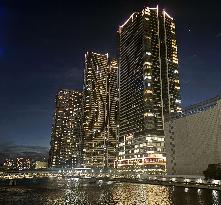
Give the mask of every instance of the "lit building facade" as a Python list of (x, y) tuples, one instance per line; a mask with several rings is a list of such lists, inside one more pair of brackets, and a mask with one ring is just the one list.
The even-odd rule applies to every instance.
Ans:
[(34, 164), (35, 169), (44, 169), (48, 168), (48, 163), (43, 161), (36, 161)]
[(82, 162), (82, 146), (83, 142), (82, 133), (82, 93), (78, 91), (63, 89), (58, 92), (56, 99), (56, 107), (54, 117), (54, 123), (52, 128), (51, 141), (51, 148), (49, 154), (49, 167), (62, 167), (64, 168), (81, 166)]
[(166, 164), (165, 151), (164, 120), (164, 116), (172, 112), (181, 112), (181, 103), (177, 53), (177, 48), (175, 28), (175, 21), (163, 10), (157, 8), (150, 8), (148, 7), (140, 12), (133, 13), (125, 23), (119, 27), (119, 103), (119, 137), (118, 150), (119, 154), (116, 162), (117, 168), (127, 168), (134, 165), (152, 173), (164, 173)]
[(167, 170), (168, 174), (173, 175), (203, 175), (203, 171), (205, 171), (209, 164), (217, 164), (221, 162), (221, 125), (221, 97), (219, 96), (188, 107), (184, 109), (182, 113), (178, 114), (171, 115), (166, 119), (165, 126), (166, 147), (167, 159)]
[(31, 169), (32, 164), (31, 159), (28, 158), (18, 157), (15, 159), (6, 159), (3, 165), (4, 168), (10, 170), (27, 170)]
[(31, 169), (31, 159), (25, 158), (19, 157), (21, 158), (16, 158), (16, 167), (15, 168), (19, 170), (26, 170)]
[(15, 168), (15, 163), (13, 159), (5, 159), (3, 166), (5, 169), (10, 169), (8, 170), (13, 169)]
[(116, 131), (117, 125), (116, 121), (118, 112), (117, 111), (117, 100), (118, 95), (117, 88), (117, 74), (118, 64), (116, 60), (110, 60), (107, 54), (100, 54), (92, 52), (87, 52), (85, 55), (84, 88), (84, 115), (83, 119), (84, 135), (84, 147), (85, 167), (95, 167), (99, 168), (114, 167), (114, 161), (116, 158)]

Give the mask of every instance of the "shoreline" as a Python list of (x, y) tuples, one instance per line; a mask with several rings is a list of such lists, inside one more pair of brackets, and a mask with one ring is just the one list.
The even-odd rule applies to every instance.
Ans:
[[(166, 181), (158, 180), (138, 179), (119, 178), (99, 177), (90, 177), (90, 178), (71, 176), (73, 177), (65, 177), (62, 179), (69, 179), (73, 180), (78, 178), (78, 179), (82, 180), (83, 183), (89, 183), (91, 184), (96, 183), (100, 180), (106, 182), (110, 181), (118, 183), (127, 183), (146, 184), (155, 185), (168, 186), (172, 186), (188, 188), (207, 189), (221, 191), (221, 186), (219, 185), (211, 184), (197, 183), (189, 182), (191, 183), (182, 182)], [(52, 178), (48, 177), (45, 177), (41, 178), (33, 178), (13, 179), (0, 179), (0, 187), (16, 187), (27, 186), (25, 187), (35, 186), (35, 187), (39, 186), (47, 188), (51, 188), (50, 187), (51, 184), (54, 188), (58, 186), (53, 186), (53, 184), (58, 184), (59, 180), (58, 181), (56, 177)]]
[(126, 183), (130, 183), (147, 184), (154, 185), (171, 186), (179, 187), (190, 188), (203, 189), (207, 189), (221, 191), (221, 186), (212, 185), (191, 183), (184, 183), (176, 182), (162, 181), (146, 180), (128, 179), (122, 179), (116, 178), (118, 179), (110, 179), (110, 181), (122, 182)]

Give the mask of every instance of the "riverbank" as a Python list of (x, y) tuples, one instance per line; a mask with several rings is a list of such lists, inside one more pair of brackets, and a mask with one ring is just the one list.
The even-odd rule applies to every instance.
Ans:
[(130, 179), (122, 178), (119, 178), (115, 179), (110, 179), (110, 181), (122, 182), (126, 183), (130, 183), (147, 184), (157, 185), (168, 186), (172, 186), (181, 187), (190, 188), (205, 189), (209, 189), (214, 190), (221, 191), (221, 187), (220, 185), (212, 184), (189, 183), (185, 183), (169, 181), (152, 180), (138, 179)]
[(200, 179), (190, 179), (186, 178), (162, 177), (163, 176), (156, 177), (136, 178), (114, 177), (110, 177), (102, 176), (104, 177), (88, 176), (74, 176), (66, 175), (68, 176), (62, 175), (64, 176), (44, 177), (21, 178), (5, 179), (0, 179), (0, 186), (48, 186), (48, 185), (56, 187), (57, 186), (59, 182), (67, 180), (70, 181), (78, 179), (82, 181), (80, 182), (87, 183), (97, 183), (98, 181), (109, 182), (107, 181), (118, 182), (127, 183), (150, 184), (155, 185), (170, 186), (183, 187), (187, 188), (208, 189), (216, 190), (221, 192), (221, 188), (220, 183), (215, 183), (212, 181), (207, 181)]

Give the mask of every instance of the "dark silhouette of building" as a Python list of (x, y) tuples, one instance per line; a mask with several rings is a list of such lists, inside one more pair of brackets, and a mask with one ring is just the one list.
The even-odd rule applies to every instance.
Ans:
[(221, 126), (221, 96), (216, 96), (216, 97), (202, 101), (202, 102), (192, 105), (182, 109), (182, 113), (176, 113), (169, 115), (165, 121), (166, 148), (167, 160), (167, 173), (170, 175), (196, 175), (201, 176), (209, 164), (219, 164), (221, 161), (221, 140), (220, 136), (221, 130), (220, 124)]

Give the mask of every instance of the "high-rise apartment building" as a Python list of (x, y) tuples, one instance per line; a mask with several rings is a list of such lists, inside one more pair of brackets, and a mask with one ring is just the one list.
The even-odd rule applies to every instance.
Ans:
[(118, 168), (127, 168), (133, 165), (152, 172), (160, 171), (164, 172), (166, 163), (165, 152), (164, 121), (164, 116), (172, 112), (181, 112), (180, 86), (178, 69), (177, 48), (175, 28), (175, 23), (172, 17), (164, 10), (157, 8), (151, 8), (147, 7), (141, 11), (133, 13), (125, 23), (119, 27), (119, 95), (119, 142), (118, 147), (119, 153), (117, 163)]
[(87, 52), (85, 55), (84, 88), (84, 118), (83, 122), (84, 130), (84, 146), (85, 166), (90, 167), (97, 167), (99, 168), (112, 167), (116, 158), (116, 132), (117, 126), (116, 122), (117, 114), (117, 100), (118, 95), (117, 88), (117, 74), (118, 66), (116, 60), (110, 60), (107, 54), (100, 54), (92, 52)]
[(69, 90), (65, 89), (61, 89), (58, 93), (56, 97), (56, 107), (54, 117), (54, 123), (52, 128), (51, 141), (51, 148), (49, 154), (49, 167), (62, 167), (64, 168), (80, 166), (82, 163), (82, 120), (82, 93), (78, 91)]

